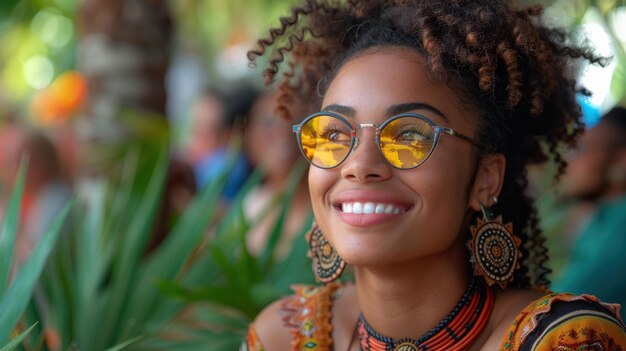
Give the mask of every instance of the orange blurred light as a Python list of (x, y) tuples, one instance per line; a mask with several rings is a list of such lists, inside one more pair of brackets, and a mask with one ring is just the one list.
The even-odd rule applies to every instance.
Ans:
[(42, 90), (35, 95), (31, 102), (31, 110), (33, 118), (38, 124), (45, 125), (57, 124), (69, 120), (84, 102), (87, 96), (88, 87), (86, 79), (79, 73), (74, 71), (68, 71), (59, 76), (50, 86)]

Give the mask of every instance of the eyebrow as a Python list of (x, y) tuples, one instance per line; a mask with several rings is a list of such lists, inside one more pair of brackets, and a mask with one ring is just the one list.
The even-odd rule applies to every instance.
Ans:
[[(440, 117), (446, 122), (449, 122), (449, 118), (444, 114), (440, 111), (431, 105), (426, 103), (416, 102), (412, 102), (410, 103), (404, 103), (390, 106), (387, 110), (387, 117), (389, 117), (403, 113), (412, 111), (417, 110), (424, 110), (429, 111), (436, 114)], [(354, 119), (356, 112), (354, 108), (348, 106), (336, 104), (332, 104), (323, 108), (322, 111), (330, 112), (334, 112)]]
[(424, 110), (429, 111), (436, 114), (440, 117), (446, 122), (449, 122), (449, 118), (444, 114), (440, 111), (431, 105), (426, 103), (414, 102), (406, 103), (395, 105), (390, 106), (387, 111), (388, 117), (415, 110)]
[(355, 112), (356, 112), (354, 108), (342, 105), (335, 104), (331, 104), (323, 108), (322, 111), (327, 112), (334, 112), (347, 117), (354, 118)]

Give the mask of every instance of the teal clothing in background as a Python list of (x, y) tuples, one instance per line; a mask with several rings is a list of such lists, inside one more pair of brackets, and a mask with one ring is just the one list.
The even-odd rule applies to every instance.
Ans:
[(621, 316), (626, 318), (626, 196), (619, 199), (602, 203), (593, 215), (588, 225), (584, 228), (574, 246), (570, 260), (563, 273), (558, 280), (553, 281), (552, 290), (558, 292), (570, 292), (576, 294), (586, 293), (595, 295), (605, 302), (622, 304)]

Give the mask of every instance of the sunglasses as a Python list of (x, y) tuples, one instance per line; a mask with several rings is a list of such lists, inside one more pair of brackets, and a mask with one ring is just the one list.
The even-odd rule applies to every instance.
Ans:
[(296, 133), (299, 147), (302, 153), (311, 164), (319, 168), (327, 169), (339, 166), (348, 156), (352, 150), (358, 146), (359, 140), (356, 133), (359, 129), (367, 127), (375, 128), (376, 136), (376, 143), (380, 152), (388, 164), (397, 169), (410, 169), (418, 167), (426, 161), (433, 152), (442, 134), (454, 136), (476, 145), (473, 139), (446, 127), (436, 125), (429, 119), (421, 115), (413, 113), (405, 113), (393, 116), (381, 124), (360, 124), (355, 128), (344, 118), (340, 115), (332, 112), (319, 112), (308, 117), (299, 124), (293, 126), (293, 132)]

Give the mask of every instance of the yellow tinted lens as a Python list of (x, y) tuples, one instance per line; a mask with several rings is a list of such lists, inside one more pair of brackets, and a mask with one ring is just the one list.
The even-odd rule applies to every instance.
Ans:
[(351, 132), (350, 127), (336, 117), (321, 115), (308, 120), (302, 127), (300, 138), (302, 150), (306, 157), (315, 165), (321, 167), (334, 167), (343, 161), (350, 151), (351, 141)]
[(389, 123), (381, 130), (380, 139), (380, 146), (383, 154), (390, 164), (398, 168), (412, 168), (416, 167), (426, 159), (431, 151), (434, 143), (435, 134), (431, 126), (426, 122), (414, 117), (402, 117), (394, 120)]

